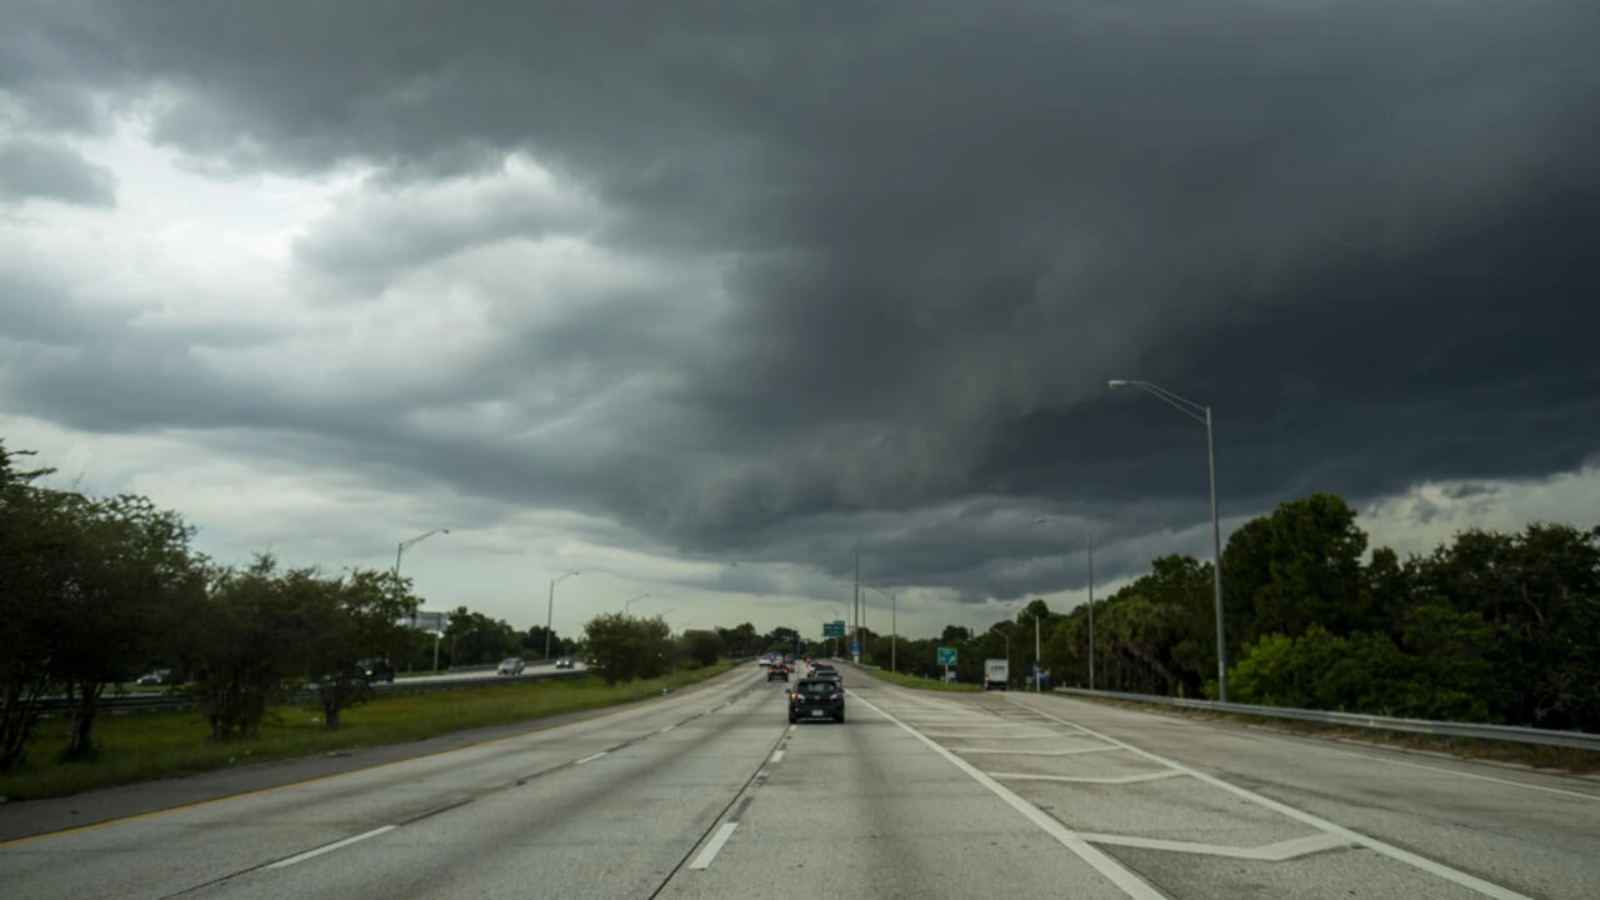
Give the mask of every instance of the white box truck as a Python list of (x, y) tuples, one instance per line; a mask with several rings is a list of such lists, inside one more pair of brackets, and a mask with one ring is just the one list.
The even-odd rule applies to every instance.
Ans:
[(1008, 690), (1009, 676), (1009, 663), (1007, 659), (985, 659), (985, 673), (984, 686), (985, 690)]

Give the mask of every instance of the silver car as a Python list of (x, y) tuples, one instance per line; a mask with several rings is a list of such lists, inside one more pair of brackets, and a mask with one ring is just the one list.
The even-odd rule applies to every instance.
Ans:
[(500, 663), (497, 670), (497, 674), (502, 675), (518, 675), (522, 674), (525, 668), (525, 662), (520, 658), (507, 658)]

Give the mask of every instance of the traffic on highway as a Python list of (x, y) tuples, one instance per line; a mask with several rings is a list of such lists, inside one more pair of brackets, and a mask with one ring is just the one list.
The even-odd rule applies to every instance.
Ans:
[[(236, 775), (215, 774), (217, 795), (168, 809), (118, 816), (116, 799), (87, 797), (0, 807), (0, 881), (7, 897), (625, 897), (745, 898), (752, 884), (802, 885), (809, 895), (865, 898), (983, 896), (999, 884), (1016, 897), (1395, 897), (1591, 898), (1600, 854), (1600, 783), (1585, 779), (1319, 740), (1025, 693), (944, 694), (893, 687), (864, 670), (849, 670), (850, 688), (805, 674), (789, 684), (766, 681), (771, 665), (744, 665), (697, 687), (640, 705), (334, 775), (304, 769), (300, 780), (242, 790)], [(838, 690), (849, 707), (848, 724), (794, 722), (794, 693), (807, 685)], [(79, 823), (32, 834), (28, 823)]]

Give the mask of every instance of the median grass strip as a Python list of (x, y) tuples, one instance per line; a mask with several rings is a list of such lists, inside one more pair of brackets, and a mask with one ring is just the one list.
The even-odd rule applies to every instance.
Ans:
[(939, 680), (880, 670), (871, 670), (866, 673), (873, 677), (900, 686), (922, 690), (952, 692), (981, 692), (981, 688), (977, 685), (944, 682)]
[(417, 694), (381, 695), (370, 703), (344, 711), (340, 731), (324, 732), (320, 712), (306, 703), (281, 707), (263, 724), (259, 738), (228, 743), (211, 743), (206, 723), (195, 710), (102, 715), (95, 724), (97, 758), (68, 763), (57, 760), (67, 740), (67, 721), (57, 717), (40, 722), (23, 769), (0, 776), (0, 796), (12, 800), (37, 799), (266, 761), (418, 740), (469, 729), (509, 724), (638, 701), (707, 679), (733, 667), (725, 660), (709, 667), (608, 687), (600, 677), (552, 682), (530, 681)]

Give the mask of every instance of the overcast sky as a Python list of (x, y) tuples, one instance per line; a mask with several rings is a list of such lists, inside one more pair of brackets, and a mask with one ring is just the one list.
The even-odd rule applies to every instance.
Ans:
[[(437, 527), (451, 530), (407, 550), (402, 568), (435, 610), (465, 605), (524, 627), (544, 621), (551, 578), (577, 569), (557, 590), (558, 632), (648, 592), (633, 608), (683, 626), (802, 626), (846, 612), (857, 549), (863, 578), (897, 594), (901, 632), (924, 637), (948, 622), (985, 627), (1039, 594), (1061, 609), (1084, 598), (1083, 529), (1094, 530), (1101, 593), (1172, 551), (1210, 555), (1205, 429), (1144, 392), (1107, 389), (1108, 378), (1146, 379), (1213, 408), (1224, 529), (1318, 489), (1350, 499), (1376, 543), (1423, 552), (1461, 528), (1600, 519), (1600, 8), (1590, 0), (1516, 2), (973, 2), (433, 3), (0, 1), (0, 439), (61, 469), (53, 485), (145, 494), (199, 526), (199, 548), (229, 563), (269, 549), (291, 565), (392, 566), (397, 543)], [(869, 625), (888, 630), (887, 601), (871, 593)]]

